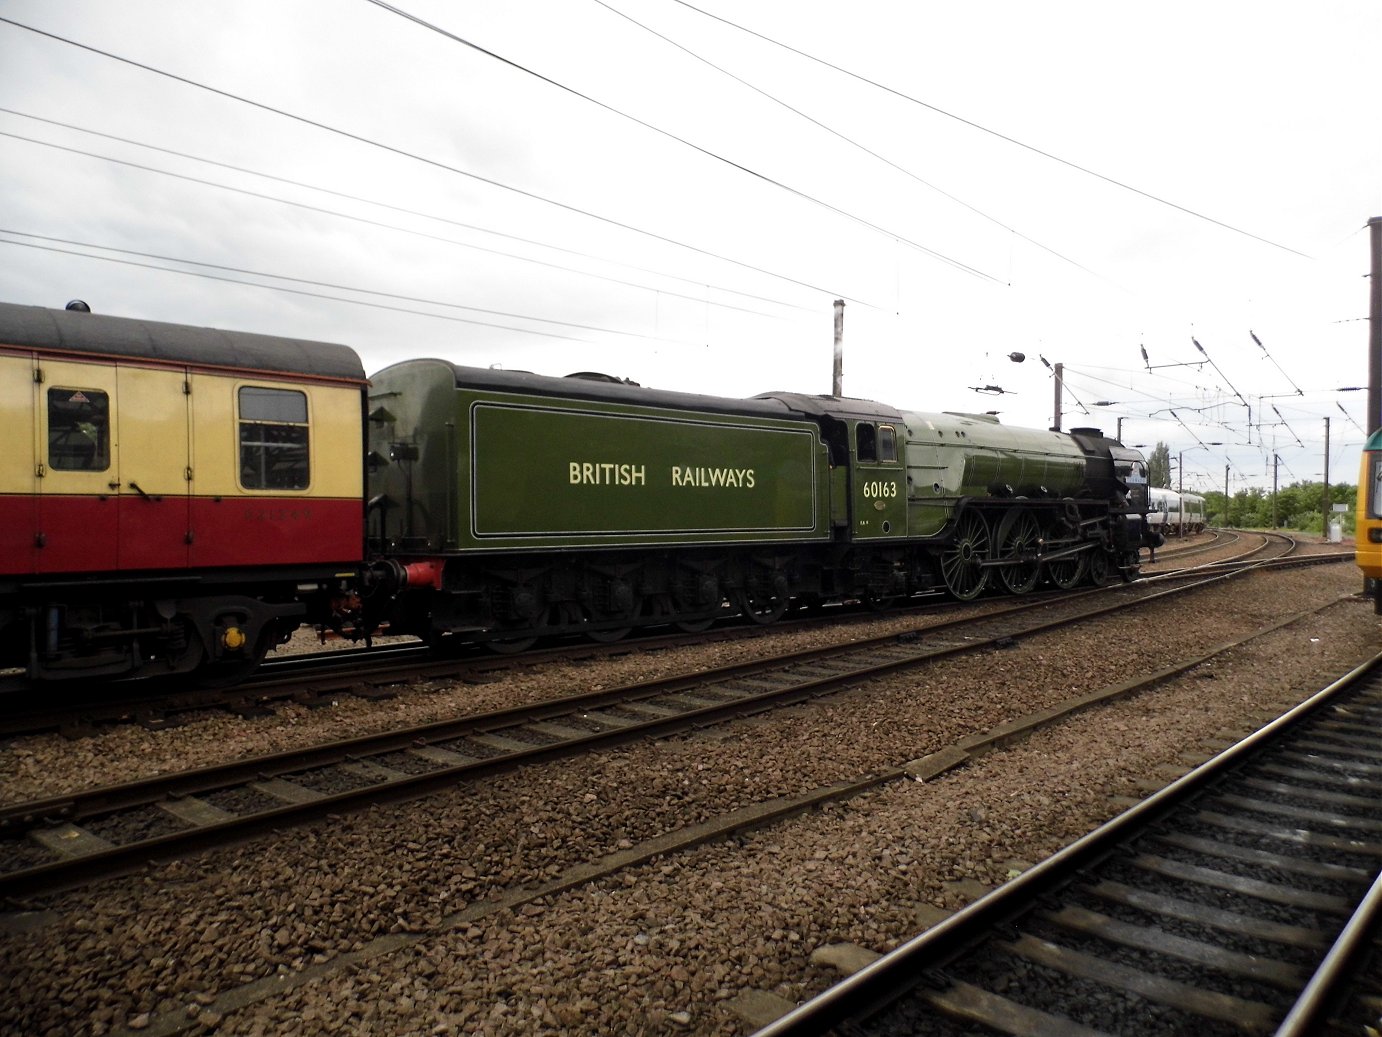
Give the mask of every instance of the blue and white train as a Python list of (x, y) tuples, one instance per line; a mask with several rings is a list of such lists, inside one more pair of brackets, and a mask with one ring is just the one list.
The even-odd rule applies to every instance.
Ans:
[(1149, 491), (1149, 508), (1147, 519), (1149, 527), (1165, 536), (1182, 536), (1203, 532), (1206, 526), (1204, 497), (1193, 493), (1181, 493), (1168, 488), (1151, 487)]

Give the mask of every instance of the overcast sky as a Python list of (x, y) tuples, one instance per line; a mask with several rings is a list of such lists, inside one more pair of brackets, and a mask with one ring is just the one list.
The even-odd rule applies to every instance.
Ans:
[(654, 386), (730, 396), (831, 390), (834, 299), (845, 299), (844, 393), (914, 410), (999, 411), (1003, 422), (1042, 428), (1052, 423), (1053, 383), (1039, 357), (1066, 365), (1063, 426), (1091, 425), (1183, 455), (1187, 487), (1270, 486), (1275, 453), (1282, 485), (1323, 477), (1325, 417), (1331, 418), (1330, 481), (1355, 482), (1365, 405), (1367, 370), (1368, 218), (1382, 215), (1382, 132), (1375, 93), (1382, 3), (1358, 2), (960, 3), (785, 0), (505, 0), (489, 3), (345, 0), (2, 0), (0, 33), (0, 301), (57, 306), (81, 297), (100, 313), (344, 342), (360, 351), (368, 371), (417, 355), (556, 374), (595, 369)]

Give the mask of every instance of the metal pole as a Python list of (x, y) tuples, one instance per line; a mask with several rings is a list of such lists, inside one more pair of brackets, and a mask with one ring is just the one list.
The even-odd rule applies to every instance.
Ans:
[(1277, 502), (1279, 463), (1279, 455), (1273, 453), (1273, 484), (1272, 507), (1272, 526), (1274, 530), (1278, 527)]
[(1322, 510), (1323, 509), (1322, 532), (1326, 542), (1329, 537), (1329, 526), (1331, 510), (1329, 461), (1330, 449), (1330, 418), (1326, 416), (1324, 420), (1325, 425), (1324, 436), (1324, 480)]
[(834, 301), (834, 354), (832, 388), (832, 396), (838, 398), (842, 396), (843, 337), (844, 315), (845, 302), (841, 298)]
[(1056, 363), (1053, 368), (1054, 376), (1054, 401), (1053, 410), (1054, 418), (1051, 431), (1061, 431), (1063, 384), (1063, 363)]
[(1226, 464), (1225, 469), (1225, 488), (1224, 492), (1225, 500), (1224, 525), (1227, 526), (1231, 523), (1229, 518), (1230, 510), (1229, 481), (1230, 464)]
[(1177, 525), (1177, 536), (1184, 536), (1185, 512), (1185, 507), (1183, 493), (1183, 450), (1178, 455), (1178, 492), (1180, 496), (1179, 509), (1179, 519)]
[(1368, 222), (1370, 233), (1371, 257), (1369, 323), (1369, 357), (1368, 412), (1365, 424), (1369, 436), (1382, 425), (1382, 217), (1373, 217)]

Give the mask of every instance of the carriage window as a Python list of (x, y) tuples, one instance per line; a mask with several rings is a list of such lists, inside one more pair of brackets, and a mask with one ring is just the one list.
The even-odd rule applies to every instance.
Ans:
[(884, 425), (878, 427), (878, 446), (879, 460), (886, 462), (893, 462), (897, 460), (896, 439), (896, 432), (893, 426)]
[(858, 461), (878, 461), (876, 431), (873, 425), (869, 423), (861, 422), (856, 426), (856, 455)]
[(307, 395), (300, 391), (255, 387), (241, 387), (238, 394), (241, 484), (247, 489), (300, 490), (309, 486)]
[(48, 393), (48, 450), (50, 467), (60, 470), (104, 471), (110, 467), (109, 404), (107, 393), (98, 390), (65, 388), (49, 388)]

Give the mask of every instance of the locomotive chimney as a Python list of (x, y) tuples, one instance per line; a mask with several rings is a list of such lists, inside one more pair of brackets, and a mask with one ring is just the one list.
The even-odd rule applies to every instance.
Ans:
[(834, 354), (832, 388), (832, 397), (842, 397), (842, 367), (843, 345), (844, 299), (837, 299), (834, 303)]

